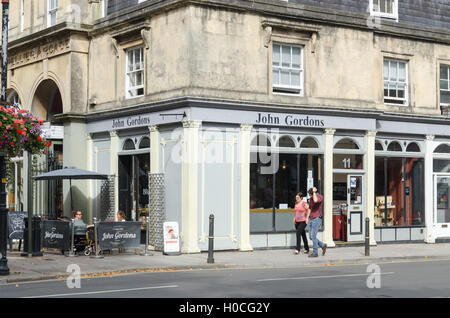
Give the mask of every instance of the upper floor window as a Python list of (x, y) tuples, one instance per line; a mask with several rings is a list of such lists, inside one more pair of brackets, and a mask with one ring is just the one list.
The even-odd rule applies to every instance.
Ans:
[(272, 79), (273, 87), (273, 92), (282, 93), (303, 94), (303, 50), (301, 46), (273, 43), (273, 54), (272, 65), (273, 75)]
[(384, 59), (384, 102), (388, 104), (404, 105), (408, 105), (408, 98), (407, 63), (402, 61), (388, 59)]
[(144, 95), (144, 66), (143, 47), (138, 47), (126, 50), (126, 92), (127, 98), (131, 98), (140, 96)]
[(376, 16), (384, 17), (389, 18), (398, 19), (398, 0), (370, 0), (370, 14)]
[(21, 0), (20, 15), (20, 32), (23, 32), (24, 30), (24, 14), (25, 16), (24, 1), (26, 0)]
[(446, 105), (444, 106), (450, 105), (450, 66), (441, 65), (440, 68), (440, 105)]
[(49, 27), (55, 25), (57, 20), (56, 18), (57, 14), (58, 6), (58, 0), (48, 0), (48, 4), (47, 9), (48, 7), (47, 13), (48, 11), (47, 18), (47, 26)]

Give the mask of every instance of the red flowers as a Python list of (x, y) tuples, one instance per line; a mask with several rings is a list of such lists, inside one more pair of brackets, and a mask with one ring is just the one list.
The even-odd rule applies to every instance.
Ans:
[(42, 140), (43, 139), (39, 136), (38, 135), (37, 139), (40, 143)]

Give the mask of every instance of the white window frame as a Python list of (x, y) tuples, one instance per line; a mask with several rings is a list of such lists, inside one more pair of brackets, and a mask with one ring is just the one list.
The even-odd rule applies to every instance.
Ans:
[(23, 32), (24, 30), (24, 13), (25, 15), (24, 2), (26, 0), (21, 0), (20, 22), (20, 32)]
[[(138, 46), (136, 47), (132, 47), (125, 50), (126, 61), (125, 65), (126, 87), (126, 98), (128, 99), (140, 97), (145, 95), (145, 86), (144, 88), (145, 79), (144, 64), (145, 66), (144, 47), (142, 46)], [(129, 51), (137, 51), (139, 50), (141, 51), (141, 68), (134, 70), (135, 64), (134, 62), (133, 70), (129, 70)], [(131, 86), (130, 79), (130, 75), (137, 74), (135, 73), (142, 72), (142, 84), (135, 86)], [(138, 90), (142, 89), (143, 93), (135, 96), (130, 94), (130, 90)], [(133, 58), (135, 59), (135, 54), (133, 54)]]
[(398, 22), (398, 0), (377, 0), (379, 4), (380, 2), (381, 1), (393, 1), (393, 13), (382, 12), (380, 11), (375, 10), (374, 2), (375, 0), (369, 0), (370, 15), (373, 16), (381, 17), (385, 18), (394, 19)]
[[(450, 103), (443, 103), (441, 97), (441, 92), (444, 91), (449, 92), (450, 94), (450, 65), (448, 65), (443, 63), (439, 65), (439, 96), (440, 106), (450, 106)], [(447, 79), (441, 79), (441, 73), (440, 68), (442, 67), (447, 68)], [(441, 86), (441, 81), (447, 81), (447, 89), (442, 89)]]
[(102, 18), (107, 16), (108, 0), (102, 0), (101, 3), (101, 16)]
[[(58, 0), (48, 0), (47, 3), (47, 27), (50, 27), (57, 24), (57, 18), (58, 4)], [(54, 23), (52, 23), (52, 18), (54, 15)], [(55, 3), (55, 7), (50, 6)]]
[[(275, 95), (289, 95), (304, 96), (304, 47), (303, 45), (283, 43), (284, 42), (273, 42), (272, 45), (271, 71), (272, 81), (272, 93)], [(274, 49), (275, 44), (280, 46), (280, 66), (279, 64), (280, 73), (283, 68), (281, 64), (282, 60), (282, 46), (290, 47), (291, 63), (291, 67), (285, 69), (289, 71), (300, 71), (300, 82), (299, 86), (275, 84), (273, 80), (274, 79), (273, 75), (274, 69), (273, 61)], [(292, 49), (293, 47), (300, 49), (300, 68), (292, 68)]]
[[(408, 68), (408, 64), (410, 64), (406, 61), (393, 58), (384, 57), (383, 62), (383, 94), (384, 104), (388, 105), (399, 106), (408, 106), (409, 104), (409, 87)], [(402, 63), (406, 64), (405, 65), (405, 83), (404, 81), (405, 89), (404, 98), (393, 97), (385, 96), (384, 92), (384, 88), (386, 80), (385, 81), (384, 75), (385, 77), (384, 70), (384, 62), (387, 62), (385, 61), (391, 62)], [(398, 79), (399, 73), (397, 67), (397, 79), (394, 83), (390, 79), (389, 74), (388, 75), (388, 96), (389, 94), (389, 84), (393, 84), (398, 85), (396, 84), (401, 83)], [(403, 101), (403, 103), (391, 103), (385, 100), (394, 100)], [(390, 74), (390, 63), (389, 64), (389, 72)]]

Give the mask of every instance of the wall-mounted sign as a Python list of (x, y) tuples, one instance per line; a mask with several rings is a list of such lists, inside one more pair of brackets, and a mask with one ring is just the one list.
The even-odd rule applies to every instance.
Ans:
[(60, 126), (50, 125), (50, 123), (46, 122), (41, 126), (42, 132), (42, 136), (46, 139), (64, 139), (64, 126)]

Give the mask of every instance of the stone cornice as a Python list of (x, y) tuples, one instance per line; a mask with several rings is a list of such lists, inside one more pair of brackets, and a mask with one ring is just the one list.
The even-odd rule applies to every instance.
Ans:
[(59, 38), (76, 33), (84, 33), (87, 37), (88, 32), (92, 29), (91, 25), (68, 23), (70, 22), (63, 22), (56, 25), (28, 35), (19, 38), (15, 38), (8, 42), (8, 52), (26, 46), (32, 46), (44, 42), (48, 42), (52, 39)]

